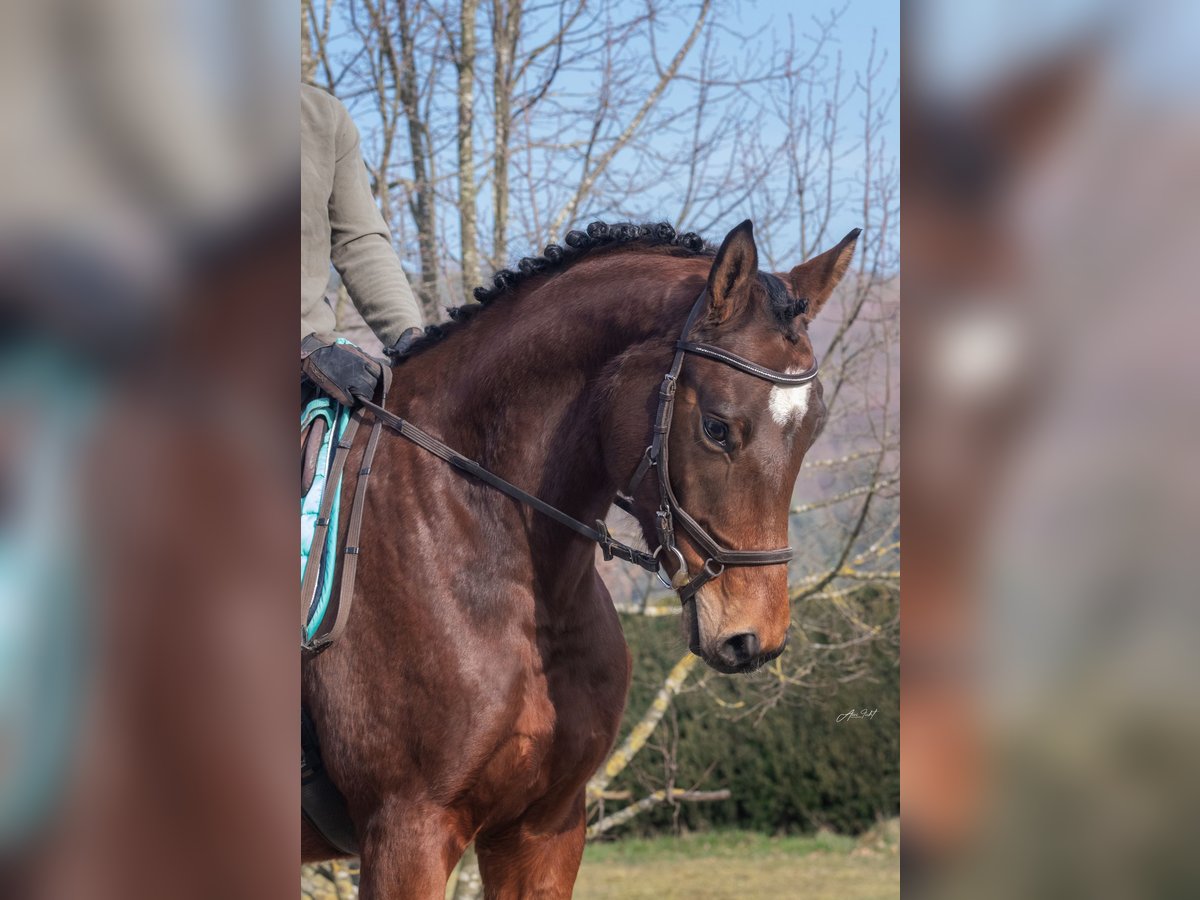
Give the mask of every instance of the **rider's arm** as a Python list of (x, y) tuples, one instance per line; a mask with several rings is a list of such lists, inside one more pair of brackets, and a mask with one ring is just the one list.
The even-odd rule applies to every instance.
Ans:
[(341, 275), (353, 302), (368, 324), (386, 347), (395, 344), (408, 329), (422, 327), (422, 314), (390, 241), (389, 231), (370, 189), (367, 171), (361, 155), (358, 132), (348, 113), (340, 103), (333, 103), (337, 118), (335, 174), (328, 207), (331, 236), (331, 261)]

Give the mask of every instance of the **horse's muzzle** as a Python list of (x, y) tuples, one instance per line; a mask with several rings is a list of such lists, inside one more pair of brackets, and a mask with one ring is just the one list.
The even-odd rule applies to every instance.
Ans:
[(762, 652), (756, 632), (741, 632), (719, 640), (711, 651), (698, 653), (710, 667), (724, 674), (739, 674), (752, 672), (778, 657), (786, 648), (787, 636), (778, 648), (766, 653)]

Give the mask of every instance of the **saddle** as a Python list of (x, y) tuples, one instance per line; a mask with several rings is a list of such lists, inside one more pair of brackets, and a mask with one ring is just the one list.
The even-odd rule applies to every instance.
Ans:
[[(366, 489), (382, 426), (377, 420), (369, 430), (360, 428), (366, 413), (362, 408), (351, 410), (326, 393), (311, 390), (301, 414), (301, 647), (303, 655), (316, 655), (333, 643), (345, 629), (352, 600)], [(355, 482), (343, 547), (338, 551), (345, 467), (356, 446), (365, 435), (366, 443)], [(392, 371), (384, 366), (375, 397), (380, 404), (386, 402)], [(342, 564), (339, 589), (334, 591), (339, 560)]]

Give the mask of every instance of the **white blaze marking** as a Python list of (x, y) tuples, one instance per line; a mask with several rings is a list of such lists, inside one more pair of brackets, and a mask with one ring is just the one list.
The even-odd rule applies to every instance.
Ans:
[(788, 387), (779, 385), (772, 387), (769, 398), (769, 410), (776, 423), (783, 427), (794, 421), (799, 424), (807, 411), (812, 386), (810, 382), (797, 386)]

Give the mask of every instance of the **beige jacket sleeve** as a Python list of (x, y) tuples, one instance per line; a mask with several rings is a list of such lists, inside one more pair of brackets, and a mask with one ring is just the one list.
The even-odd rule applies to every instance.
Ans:
[[(391, 236), (372, 194), (359, 143), (359, 133), (346, 109), (336, 98), (315, 89), (302, 90), (302, 124), (311, 134), (302, 135), (302, 210), (301, 233), (311, 229), (312, 258), (303, 264), (315, 283), (310, 293), (317, 293), (316, 280), (322, 270), (328, 274), (330, 261), (340, 273), (350, 298), (386, 348), (411, 327), (422, 325), (421, 311), (391, 243)], [(301, 329), (319, 330), (331, 316), (324, 300), (301, 300)], [(318, 258), (328, 246), (324, 262)]]
[(330, 236), (330, 259), (341, 276), (351, 298), (367, 323), (386, 346), (393, 344), (406, 329), (424, 325), (421, 311), (390, 241), (389, 231), (370, 189), (367, 169), (362, 159), (358, 132), (346, 109), (339, 102), (333, 101), (336, 120), (334, 169), (328, 204)]

